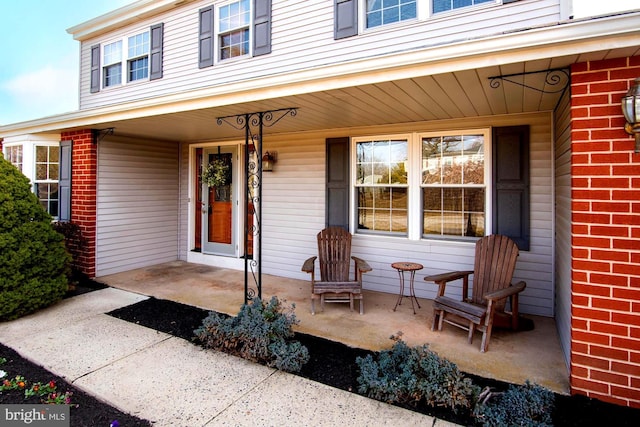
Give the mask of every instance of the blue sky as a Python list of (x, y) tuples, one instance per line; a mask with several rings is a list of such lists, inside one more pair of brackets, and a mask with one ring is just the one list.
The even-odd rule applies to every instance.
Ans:
[(0, 0), (0, 16), (3, 20), (0, 29), (0, 125), (8, 124), (78, 110), (78, 78), (79, 44), (66, 30), (71, 27), (123, 6), (134, 2), (134, 0)]

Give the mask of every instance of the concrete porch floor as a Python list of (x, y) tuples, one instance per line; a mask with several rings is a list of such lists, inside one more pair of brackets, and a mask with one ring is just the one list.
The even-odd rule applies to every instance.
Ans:
[[(421, 307), (413, 314), (410, 300), (405, 297), (394, 313), (397, 295), (371, 291), (364, 291), (364, 315), (359, 315), (357, 301), (355, 312), (350, 312), (348, 304), (326, 304), (324, 313), (316, 303), (316, 313), (313, 317), (310, 311), (309, 282), (263, 274), (262, 294), (264, 301), (274, 296), (286, 301), (286, 306), (295, 303), (295, 314), (300, 322), (296, 330), (305, 333), (344, 343), (350, 346), (374, 350), (389, 349), (393, 344), (389, 337), (401, 330), (403, 340), (410, 346), (428, 343), (431, 349), (443, 357), (457, 364), (461, 370), (481, 376), (521, 384), (528, 380), (559, 393), (569, 394), (569, 379), (554, 321), (550, 318), (526, 315), (535, 325), (534, 330), (514, 333), (506, 331), (494, 330), (488, 352), (479, 352), (481, 334), (477, 332), (472, 345), (467, 344), (467, 331), (445, 324), (442, 332), (431, 332), (432, 302), (426, 299), (418, 299)], [(244, 301), (244, 272), (176, 261), (116, 274), (101, 276), (97, 280), (112, 287), (232, 315), (236, 315)], [(416, 274), (416, 280), (423, 280), (423, 275)]]

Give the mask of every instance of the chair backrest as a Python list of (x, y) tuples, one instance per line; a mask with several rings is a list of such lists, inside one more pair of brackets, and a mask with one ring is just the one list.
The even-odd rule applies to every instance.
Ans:
[(324, 282), (345, 282), (349, 281), (349, 273), (351, 257), (351, 233), (340, 227), (329, 227), (317, 233), (318, 255), (321, 279)]
[[(513, 240), (506, 236), (498, 235), (491, 235), (482, 238), (476, 243), (472, 298), (472, 302), (478, 304), (486, 305), (487, 303), (483, 298), (486, 293), (502, 289), (510, 286), (514, 272), (519, 251), (517, 246)], [(497, 304), (496, 310), (503, 311), (506, 303), (506, 298)]]

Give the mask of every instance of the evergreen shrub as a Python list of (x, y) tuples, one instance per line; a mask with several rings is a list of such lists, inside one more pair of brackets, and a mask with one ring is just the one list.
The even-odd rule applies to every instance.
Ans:
[(470, 410), (474, 405), (480, 390), (478, 386), (473, 385), (471, 379), (465, 377), (455, 364), (445, 359), (441, 358), (426, 345), (410, 347), (396, 335), (390, 338), (395, 341), (392, 349), (379, 352), (374, 360), (371, 354), (363, 358), (358, 356), (356, 363), (361, 371), (357, 379), (359, 392), (369, 397), (390, 403), (411, 404), (416, 405), (422, 401), (431, 407), (446, 407), (456, 412), (461, 409)]
[(488, 393), (486, 398), (479, 402), (474, 412), (478, 420), (483, 423), (483, 427), (549, 427), (553, 426), (552, 415), (555, 397), (552, 392), (538, 385), (527, 382), (523, 385), (510, 385), (504, 393)]
[(264, 303), (258, 298), (254, 299), (251, 304), (244, 304), (236, 317), (229, 317), (213, 312), (203, 320), (203, 325), (194, 331), (195, 336), (205, 347), (223, 351), (240, 357), (288, 372), (299, 372), (304, 364), (308, 362), (309, 356), (307, 348), (298, 342), (292, 340), (294, 334), (292, 326), (299, 323), (293, 312), (294, 305), (286, 312), (280, 301), (274, 295), (268, 303)]
[(15, 319), (57, 302), (63, 297), (68, 288), (67, 274), (70, 258), (65, 249), (63, 236), (54, 230), (51, 217), (40, 204), (36, 196), (31, 190), (29, 180), (14, 166), (0, 155), (0, 321)]

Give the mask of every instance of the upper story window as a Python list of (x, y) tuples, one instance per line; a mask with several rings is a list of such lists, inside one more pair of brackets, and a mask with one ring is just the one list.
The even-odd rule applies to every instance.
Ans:
[(366, 7), (366, 28), (371, 28), (407, 20), (414, 19), (417, 17), (417, 0), (367, 0)]
[(334, 14), (334, 39), (340, 39), (357, 35), (364, 30), (374, 29), (395, 23), (428, 20), (431, 15), (476, 6), (492, 4), (501, 5), (502, 0), (335, 0)]
[(249, 53), (250, 28), (251, 18), (251, 5), (249, 0), (239, 0), (219, 7), (217, 27), (218, 31), (218, 48), (220, 60), (246, 55)]
[(128, 81), (133, 81), (147, 79), (149, 72), (149, 47), (150, 39), (149, 32), (144, 32), (128, 38), (128, 54), (127, 67)]
[(119, 85), (122, 83), (122, 41), (117, 41), (104, 46), (103, 51), (103, 88)]
[(481, 4), (482, 3), (495, 2), (495, 0), (433, 0), (433, 13), (437, 13), (442, 12), (453, 10), (459, 8)]
[[(149, 75), (149, 44), (150, 40), (149, 31), (144, 32), (121, 40), (107, 44), (103, 48), (103, 87), (110, 87), (119, 85), (123, 83), (122, 70), (126, 68), (127, 77), (126, 82), (130, 82), (147, 79)], [(127, 51), (126, 62), (123, 57), (123, 51)]]
[(233, 58), (257, 56), (271, 53), (271, 6), (272, 0), (232, 0), (217, 3), (199, 10), (198, 67), (203, 68), (213, 66), (215, 63)]
[(159, 79), (163, 74), (163, 23), (152, 26), (149, 30), (126, 36), (121, 39), (100, 45), (91, 46), (91, 62), (90, 89), (92, 93), (98, 92), (103, 88), (117, 87), (130, 82)]

